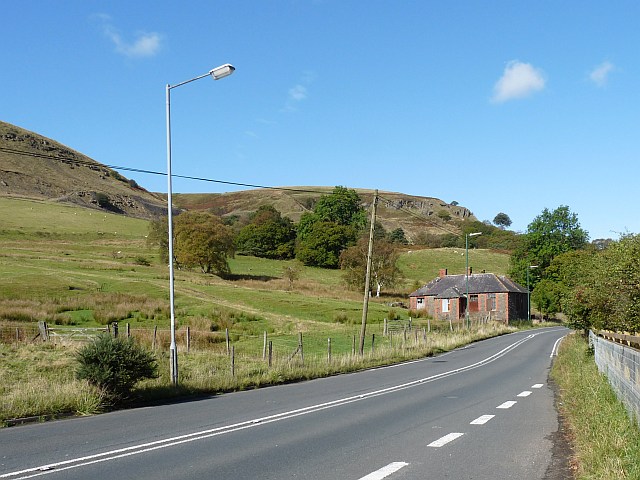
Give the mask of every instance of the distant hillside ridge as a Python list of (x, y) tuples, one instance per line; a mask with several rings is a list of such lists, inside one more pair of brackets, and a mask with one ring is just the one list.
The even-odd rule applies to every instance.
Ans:
[(128, 179), (112, 169), (70, 148), (43, 136), (5, 122), (0, 121), (0, 196), (54, 201), (73, 204), (118, 213), (137, 218), (152, 218), (166, 211), (166, 201), (161, 197), (142, 188), (134, 181)]
[[(271, 205), (296, 223), (304, 212), (311, 212), (315, 204), (323, 194), (330, 194), (334, 187), (303, 187), (298, 186), (267, 189), (256, 189), (216, 194), (173, 194), (174, 207), (186, 210), (205, 210), (223, 217), (237, 217), (242, 220), (263, 205)], [(460, 235), (460, 220), (477, 220), (472, 212), (467, 208), (431, 197), (416, 196), (393, 192), (380, 191), (377, 213), (377, 219), (388, 232), (402, 227), (408, 240), (412, 241), (420, 233), (438, 235), (448, 234)], [(362, 200), (362, 206), (369, 210), (375, 193), (371, 190), (355, 189)]]

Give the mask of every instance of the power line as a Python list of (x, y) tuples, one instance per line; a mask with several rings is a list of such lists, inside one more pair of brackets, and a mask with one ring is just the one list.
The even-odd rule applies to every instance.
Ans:
[[(0, 146), (0, 152), (37, 158), (59, 161), (67, 163), (73, 163), (77, 165), (91, 167), (103, 167), (114, 170), (118, 170), (151, 175), (167, 176), (167, 172), (161, 172), (130, 167), (104, 164), (93, 161), (83, 160), (75, 158), (60, 156), (56, 156), (42, 153), (22, 151)], [(261, 185), (191, 176), (172, 174), (172, 177), (196, 181), (236, 186), (289, 192), (304, 193), (325, 194), (326, 191), (280, 187)], [(405, 207), (400, 207), (399, 210), (425, 223), (431, 227), (442, 231), (449, 234), (458, 236), (460, 234), (444, 227)], [(379, 198), (389, 203), (393, 203), (394, 201), (379, 194)]]

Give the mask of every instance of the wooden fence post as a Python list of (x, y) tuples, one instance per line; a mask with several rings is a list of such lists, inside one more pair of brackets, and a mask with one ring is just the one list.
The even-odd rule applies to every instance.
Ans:
[(388, 322), (386, 318), (384, 318), (383, 331), (383, 336), (385, 336), (385, 338), (388, 334)]
[(327, 349), (328, 347), (327, 354), (328, 363), (331, 363), (331, 339), (329, 336), (328, 340), (328, 344)]
[(190, 351), (191, 336), (190, 333), (190, 326), (187, 326), (186, 333), (186, 348), (188, 354)]
[(429, 332), (431, 332), (431, 328), (430, 319), (428, 316), (427, 320), (428, 326), (427, 325), (428, 331)]
[(235, 375), (235, 344), (231, 349), (231, 372), (233, 378)]
[(356, 337), (354, 334), (352, 341), (352, 355), (355, 355), (356, 353)]
[(371, 350), (372, 354), (374, 352), (375, 344), (375, 333), (372, 334)]
[(126, 334), (127, 338), (130, 338), (131, 334), (130, 329), (130, 324), (128, 321), (126, 324)]
[(39, 321), (38, 324), (39, 331), (43, 342), (45, 342), (49, 340), (49, 333), (47, 323), (43, 321)]
[(266, 357), (267, 341), (267, 333), (265, 329), (263, 337), (263, 352), (262, 357), (264, 361)]
[(269, 341), (268, 344), (268, 366), (271, 367), (272, 365), (272, 358), (273, 348), (272, 341)]
[(154, 326), (154, 327), (152, 343), (152, 349), (155, 350), (157, 345), (156, 341), (157, 337), (157, 325)]
[(412, 328), (412, 317), (409, 317), (409, 329), (411, 332)]
[(118, 338), (118, 322), (112, 322), (113, 330), (113, 334), (114, 338)]
[(227, 327), (225, 330), (226, 341), (226, 345), (227, 355), (230, 355), (231, 351), (230, 350), (230, 343), (229, 330)]
[(301, 358), (302, 365), (304, 366), (304, 360), (303, 343), (303, 339), (302, 332), (299, 332), (298, 345), (299, 350)]

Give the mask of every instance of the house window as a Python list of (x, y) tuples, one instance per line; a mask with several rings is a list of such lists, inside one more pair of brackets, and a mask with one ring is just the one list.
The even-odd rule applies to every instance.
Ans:
[(471, 294), (469, 297), (469, 302), (472, 303), (478, 303), (478, 295), (476, 294)]
[(420, 298), (422, 297), (418, 298), (417, 299), (416, 304), (416, 308), (419, 309), (424, 309), (425, 305), (424, 304), (424, 298)]
[(450, 311), (450, 299), (442, 299), (442, 312), (445, 313)]
[(487, 309), (490, 311), (496, 311), (496, 295), (495, 293), (491, 293), (487, 295)]

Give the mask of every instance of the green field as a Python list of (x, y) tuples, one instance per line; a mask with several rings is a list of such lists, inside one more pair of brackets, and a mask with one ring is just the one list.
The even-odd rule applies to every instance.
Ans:
[[(28, 415), (69, 411), (90, 413), (101, 409), (100, 394), (73, 378), (73, 345), (60, 340), (55, 345), (34, 343), (38, 321), (46, 321), (55, 332), (68, 333), (70, 329), (101, 328), (118, 321), (121, 329), (128, 325), (133, 336), (149, 347), (155, 345), (162, 378), (146, 384), (146, 395), (167, 396), (167, 352), (169, 333), (168, 267), (160, 262), (157, 252), (146, 247), (147, 221), (54, 203), (0, 198), (0, 358), (0, 392), (3, 415)], [(312, 377), (429, 354), (496, 333), (480, 330), (472, 335), (448, 336), (448, 326), (422, 318), (413, 319), (415, 336), (382, 337), (383, 319), (395, 318), (407, 325), (410, 313), (406, 308), (388, 305), (408, 302), (407, 294), (436, 276), (440, 268), (448, 268), (450, 273), (463, 273), (466, 257), (454, 249), (405, 250), (398, 261), (405, 278), (395, 290), (370, 300), (366, 344), (371, 357), (358, 360), (351, 356), (354, 340), (359, 334), (362, 315), (363, 292), (347, 290), (339, 271), (300, 266), (300, 276), (290, 287), (282, 269), (296, 263), (241, 256), (230, 259), (231, 280), (192, 271), (176, 270), (175, 285), (177, 337), (183, 389), (168, 394), (213, 392)], [(473, 249), (469, 258), (474, 269), (505, 273), (508, 265), (508, 255)], [(244, 374), (231, 380), (216, 373), (227, 371), (226, 331), (239, 357), (238, 368)], [(262, 354), (265, 331), (272, 343), (278, 368), (265, 370)], [(299, 333), (304, 336), (305, 370), (292, 370), (291, 358), (297, 347)], [(439, 343), (420, 344), (418, 332), (429, 325), (434, 333), (440, 328), (447, 333)], [(334, 359), (343, 358), (332, 365), (327, 364), (329, 338)], [(187, 356), (187, 327), (190, 334), (190, 352)], [(53, 383), (60, 386), (53, 389), (42, 387)], [(370, 347), (375, 334), (375, 355)], [(158, 333), (156, 343), (152, 340), (155, 327)], [(43, 397), (36, 392), (51, 392)]]

